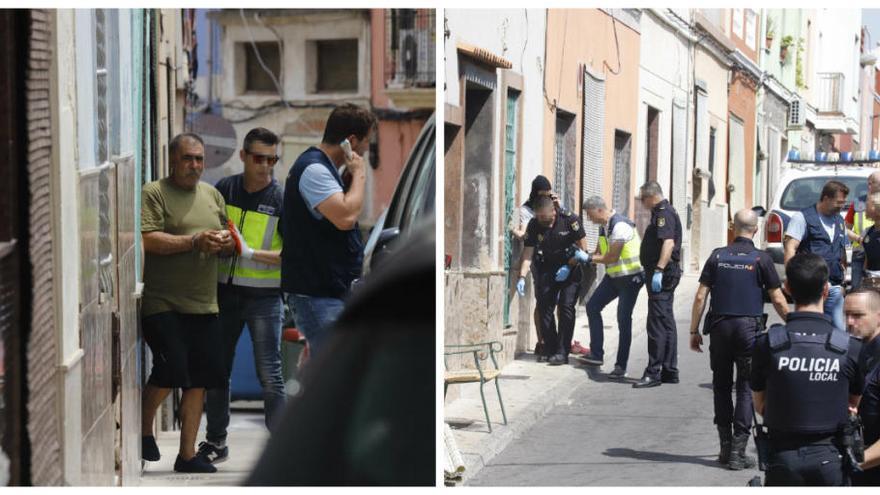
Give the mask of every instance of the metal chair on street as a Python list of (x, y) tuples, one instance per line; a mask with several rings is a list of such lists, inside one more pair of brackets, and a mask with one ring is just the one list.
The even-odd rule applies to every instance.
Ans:
[[(484, 384), (494, 380), (504, 424), (508, 424), (501, 393), (498, 378), (501, 372), (497, 363), (496, 354), (503, 351), (503, 343), (496, 341), (470, 344), (454, 345), (445, 345), (444, 360), (445, 369), (444, 382), (444, 397), (449, 385), (467, 383), (480, 383), (480, 394), (488, 428), (491, 434), (492, 428), (487, 405), (483, 388)], [(450, 359), (456, 356), (464, 357), (470, 354), (473, 358), (474, 368), (457, 368), (450, 370)], [(486, 361), (487, 357), (491, 360), (492, 368), (486, 370), (482, 363)], [(458, 361), (466, 361), (463, 359), (454, 359)]]

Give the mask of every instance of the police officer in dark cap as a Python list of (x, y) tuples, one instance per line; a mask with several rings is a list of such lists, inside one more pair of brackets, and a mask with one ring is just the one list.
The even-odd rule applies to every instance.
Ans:
[[(536, 201), (534, 218), (528, 224), (521, 258), (520, 275), (517, 285), (517, 292), (523, 297), (525, 289), (525, 277), (528, 273), (532, 262), (538, 264), (537, 305), (540, 315), (544, 344), (544, 351), (550, 365), (568, 364), (575, 321), (575, 305), (580, 286), (582, 270), (577, 267), (578, 263), (588, 263), (592, 257), (586, 253), (587, 247), (584, 231), (580, 217), (557, 207), (549, 196), (541, 196)], [(557, 305), (559, 309), (558, 333), (555, 315)]]
[(677, 364), (677, 332), (673, 311), (674, 291), (680, 281), (681, 270), (679, 265), (682, 233), (681, 223), (677, 213), (667, 200), (663, 198), (661, 186), (655, 180), (644, 184), (640, 189), (641, 202), (644, 207), (651, 210), (651, 221), (645, 231), (640, 250), (640, 261), (645, 270), (646, 286), (649, 296), (647, 326), (649, 362), (641, 380), (633, 384), (634, 389), (658, 386), (662, 383), (679, 383)]
[(785, 287), (795, 302), (795, 311), (788, 314), (786, 325), (775, 325), (756, 339), (752, 362), (751, 383), (755, 411), (763, 416), (764, 426), (768, 429), (769, 452), (765, 482), (765, 486), (848, 486), (850, 481), (851, 457), (845, 448), (848, 440), (844, 433), (849, 413), (855, 411), (862, 393), (864, 380), (858, 361), (862, 346), (861, 341), (834, 327), (829, 317), (823, 314), (823, 306), (829, 290), (828, 280), (829, 270), (823, 257), (810, 253), (798, 253), (787, 262)]
[[(752, 240), (757, 230), (757, 215), (752, 210), (744, 209), (734, 215), (734, 241), (728, 246), (714, 250), (704, 265), (692, 310), (690, 348), (701, 353), (702, 338), (698, 330), (699, 322), (705, 307), (706, 296), (711, 293), (710, 308), (705, 320), (704, 333), (711, 335), (710, 349), (710, 365), (713, 373), (714, 421), (718, 430), (721, 448), (718, 461), (734, 471), (754, 467), (754, 459), (745, 454), (752, 423), (752, 397), (748, 382), (750, 370), (752, 350), (756, 336), (763, 328), (764, 294), (766, 290), (778, 314), (785, 320), (788, 308), (774, 264), (769, 254), (756, 248)], [(736, 404), (731, 403), (731, 394), (734, 381), (734, 365), (736, 369)]]

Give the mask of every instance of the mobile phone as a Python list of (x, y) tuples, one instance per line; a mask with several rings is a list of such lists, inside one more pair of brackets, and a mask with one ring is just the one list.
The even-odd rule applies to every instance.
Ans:
[(350, 143), (348, 139), (344, 139), (340, 144), (340, 145), (343, 150), (345, 154), (346, 160), (351, 160), (352, 156), (352, 149)]

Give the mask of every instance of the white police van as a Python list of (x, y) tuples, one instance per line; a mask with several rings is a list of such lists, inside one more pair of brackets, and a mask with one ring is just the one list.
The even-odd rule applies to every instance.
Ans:
[[(783, 243), (785, 231), (792, 214), (816, 204), (819, 200), (822, 188), (830, 180), (837, 180), (847, 185), (850, 190), (847, 203), (841, 213), (844, 217), (853, 200), (867, 194), (867, 177), (880, 167), (880, 151), (872, 150), (865, 156), (848, 152), (840, 153), (829, 153), (819, 152), (811, 156), (792, 149), (781, 166), (782, 171), (772, 202), (767, 210), (763, 227), (764, 237), (757, 243), (771, 255), (780, 278), (784, 280), (784, 254)], [(851, 249), (847, 248), (847, 261), (851, 260)], [(845, 279), (849, 282), (849, 267)]]

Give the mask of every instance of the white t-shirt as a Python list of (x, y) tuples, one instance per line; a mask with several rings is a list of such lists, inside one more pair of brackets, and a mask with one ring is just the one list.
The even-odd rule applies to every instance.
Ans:
[[(616, 223), (613, 230), (609, 230), (610, 220), (608, 224), (605, 225), (605, 231), (609, 243), (620, 242), (625, 243), (631, 240), (635, 233), (634, 227), (623, 221), (620, 221)], [(612, 210), (611, 214), (612, 216), (616, 213)]]
[[(793, 238), (798, 241), (802, 241), (805, 234), (807, 225), (802, 212), (799, 211), (794, 213), (791, 217), (785, 233), (785, 235)], [(833, 241), (836, 227), (836, 219), (834, 215), (830, 216), (825, 216), (820, 214), (819, 217), (824, 228), (830, 239)]]

